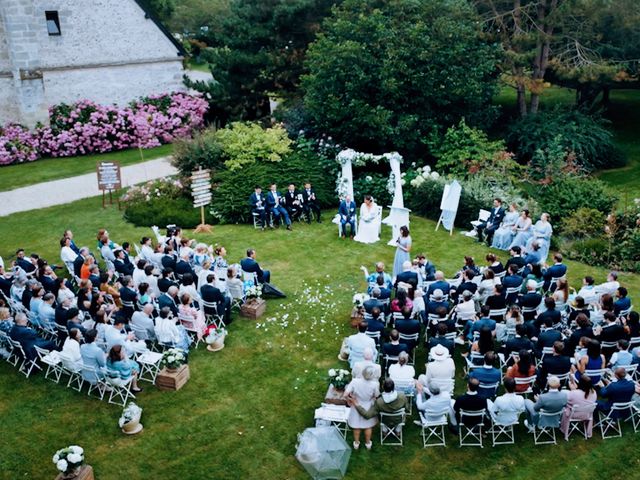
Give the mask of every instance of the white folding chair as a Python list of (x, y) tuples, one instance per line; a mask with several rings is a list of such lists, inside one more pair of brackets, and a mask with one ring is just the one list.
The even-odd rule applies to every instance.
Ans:
[(94, 366), (87, 365), (83, 363), (82, 366), (82, 371), (83, 377), (88, 386), (87, 396), (91, 396), (92, 393), (96, 392), (95, 395), (101, 400), (103, 400), (106, 393), (111, 387), (106, 383), (105, 379), (100, 376)]
[(366, 331), (365, 334), (370, 338), (374, 339), (377, 345), (380, 343), (381, 332), (379, 331)]
[[(549, 444), (557, 444), (555, 430), (560, 426), (560, 417), (562, 412), (551, 412), (541, 409), (539, 413), (538, 425), (533, 425), (534, 445)], [(539, 426), (542, 422), (543, 426)]]
[(491, 212), (483, 209), (480, 209), (478, 215), (478, 219), (470, 222), (471, 224), (474, 228), (474, 230), (482, 223), (486, 222), (489, 218), (491, 214)]
[[(526, 377), (514, 378), (516, 386), (516, 394), (522, 395), (526, 398), (527, 395), (532, 393), (532, 387), (538, 376), (532, 375), (534, 376)], [(527, 390), (523, 391), (518, 391), (518, 385), (527, 385)]]
[(421, 434), (423, 442), (423, 448), (434, 446), (446, 446), (446, 440), (445, 429), (448, 425), (448, 416), (451, 410), (447, 408), (440, 411), (428, 412), (419, 412), (421, 425)]
[(640, 337), (631, 337), (629, 341), (629, 349), (632, 349), (633, 347), (640, 346)]
[(537, 362), (537, 368), (541, 367), (545, 356), (547, 355), (552, 356), (554, 351), (552, 347), (543, 347), (540, 357)]
[(395, 391), (404, 393), (407, 398), (407, 411), (408, 415), (412, 415), (412, 408), (413, 400), (415, 396), (415, 379), (395, 379), (394, 382), (395, 387)]
[(573, 432), (579, 432), (587, 441), (588, 437), (587, 434), (589, 427), (593, 422), (593, 415), (597, 404), (595, 403), (584, 405), (575, 405), (571, 407), (567, 431), (565, 434), (565, 440), (568, 441), (570, 436)]
[(147, 381), (154, 384), (160, 368), (160, 364), (163, 355), (160, 353), (148, 350), (139, 354), (136, 359), (140, 366), (139, 380)]
[(45, 372), (45, 379), (49, 379), (55, 383), (59, 383), (62, 374), (61, 367), (61, 361), (59, 356), (57, 352), (52, 352), (43, 348), (36, 346), (34, 346), (36, 352), (39, 360), (43, 364), (48, 366)]
[(197, 348), (200, 342), (199, 333), (198, 329), (196, 328), (194, 319), (192, 317), (188, 317), (181, 314), (180, 313), (178, 317), (180, 322), (187, 332), (196, 346), (193, 348)]
[(473, 369), (482, 368), (484, 361), (484, 355), (480, 354), (481, 353), (475, 351), (471, 351), (468, 356), (464, 356), (465, 362), (465, 374), (468, 375)]
[(106, 381), (110, 388), (109, 394), (108, 403), (125, 406), (129, 398), (135, 399), (135, 396), (131, 390), (133, 381), (133, 376), (125, 380), (121, 379), (118, 372), (112, 372), (108, 371)]
[(320, 408), (315, 410), (314, 417), (317, 426), (322, 424), (335, 427), (345, 439), (349, 430), (348, 423), (348, 419), (350, 408), (345, 406), (322, 403)]
[(399, 339), (400, 343), (404, 343), (408, 345), (412, 345), (414, 348), (411, 348), (409, 364), (414, 366), (415, 362), (415, 352), (417, 348), (419, 340), (419, 332), (411, 334), (407, 334), (399, 333)]
[[(9, 338), (9, 341), (12, 346), (12, 350), (8, 361), (14, 366), (18, 367), (19, 370), (22, 371), (22, 368), (26, 360), (26, 356), (22, 346), (19, 342)], [(13, 355), (13, 361), (9, 361), (12, 357)]]
[(497, 391), (500, 385), (500, 382), (490, 383), (486, 383), (480, 382), (478, 386), (478, 390), (481, 391), (486, 391), (485, 398), (490, 398), (488, 399), (495, 397), (497, 393)]
[(21, 360), (20, 354), (18, 350), (14, 346), (14, 341), (7, 335), (2, 332), (4, 336), (5, 345), (7, 349), (8, 353), (6, 360), (8, 363), (15, 367)]
[(216, 312), (212, 314), (205, 314), (206, 322), (209, 325), (213, 325), (217, 328), (224, 328), (225, 326), (223, 315), (219, 314), (218, 311), (219, 305), (214, 302), (207, 302), (203, 300), (201, 301), (203, 308), (211, 309)]
[[(589, 376), (592, 380), (594, 385), (598, 383), (607, 372), (607, 369), (591, 369), (593, 370), (586, 369), (584, 373), (585, 375)], [(599, 380), (597, 381), (593, 380), (595, 379)]]
[[(628, 419), (629, 417), (633, 418), (635, 411), (633, 407), (633, 402), (620, 402), (611, 404), (610, 411), (606, 413), (599, 411), (599, 421), (596, 427), (600, 426), (602, 439), (613, 438), (622, 436), (622, 429), (620, 421), (621, 418)], [(634, 431), (635, 429), (635, 422), (634, 424)]]
[(470, 411), (461, 409), (459, 413), (460, 417), (459, 428), (459, 446), (478, 446), (483, 448), (483, 436), (482, 431), (484, 418), (486, 414), (486, 410), (484, 409), (477, 411)]
[(500, 321), (504, 321), (507, 311), (507, 307), (500, 309), (491, 309), (489, 312), (489, 318)]
[(492, 419), (492, 424), (489, 432), (492, 436), (492, 446), (510, 444), (515, 444), (515, 439), (514, 426), (519, 424), (519, 420), (517, 419), (513, 422), (506, 423), (501, 421), (499, 415), (497, 417)]
[(244, 292), (242, 286), (238, 285), (232, 286), (232, 284), (228, 284), (227, 292), (231, 297), (231, 309), (235, 308), (239, 310), (244, 302)]
[(58, 352), (58, 356), (62, 362), (60, 363), (62, 370), (63, 374), (68, 375), (67, 388), (71, 388), (79, 392), (81, 391), (84, 381), (82, 374), (81, 365), (74, 365), (72, 359), (68, 356), (62, 352)]
[[(403, 446), (403, 429), (405, 422), (405, 409), (400, 409), (393, 413), (388, 413), (380, 412), (380, 437), (381, 445), (390, 445)], [(390, 426), (389, 424), (393, 425), (395, 426)]]

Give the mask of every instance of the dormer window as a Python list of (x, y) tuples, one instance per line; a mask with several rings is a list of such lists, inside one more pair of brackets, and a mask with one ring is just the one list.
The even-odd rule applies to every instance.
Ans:
[(61, 34), (60, 23), (59, 18), (58, 11), (45, 11), (46, 22), (48, 34), (50, 36), (60, 36)]

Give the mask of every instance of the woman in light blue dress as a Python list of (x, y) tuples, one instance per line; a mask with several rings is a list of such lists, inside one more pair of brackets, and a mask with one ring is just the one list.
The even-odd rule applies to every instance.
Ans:
[(530, 217), (529, 210), (525, 209), (524, 208), (513, 229), (515, 235), (509, 247), (509, 250), (515, 246), (519, 246), (523, 249), (532, 235), (532, 221)]
[(545, 263), (547, 259), (550, 245), (550, 239), (553, 232), (553, 228), (549, 222), (549, 214), (543, 213), (532, 229), (532, 236), (526, 244), (526, 250), (529, 251), (533, 248), (531, 246), (534, 240), (537, 240), (540, 247), (539, 251), (541, 258), (541, 263)]
[(514, 203), (510, 205), (509, 210), (506, 214), (499, 228), (495, 231), (491, 247), (507, 251), (513, 239), (514, 234), (513, 229), (519, 217), (519, 214), (517, 210), (517, 205)]
[(403, 271), (402, 265), (406, 261), (410, 261), (410, 253), (412, 241), (408, 227), (402, 226), (400, 229), (400, 237), (396, 240), (397, 247), (394, 260), (393, 273), (394, 278)]

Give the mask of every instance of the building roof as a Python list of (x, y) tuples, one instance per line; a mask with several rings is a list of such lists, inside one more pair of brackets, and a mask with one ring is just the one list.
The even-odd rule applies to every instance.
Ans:
[(138, 5), (145, 13), (145, 17), (153, 21), (156, 25), (174, 45), (178, 50), (178, 56), (185, 56), (187, 52), (186, 51), (183, 46), (172, 34), (169, 30), (162, 22), (153, 12), (149, 6), (147, 0), (135, 0)]

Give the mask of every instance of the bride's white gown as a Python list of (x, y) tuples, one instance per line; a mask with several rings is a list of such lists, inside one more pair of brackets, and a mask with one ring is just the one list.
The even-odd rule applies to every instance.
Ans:
[(363, 203), (360, 209), (360, 215), (357, 233), (353, 240), (363, 243), (374, 243), (379, 241), (379, 223), (377, 220), (377, 212), (378, 208), (376, 204), (372, 203), (370, 207)]

